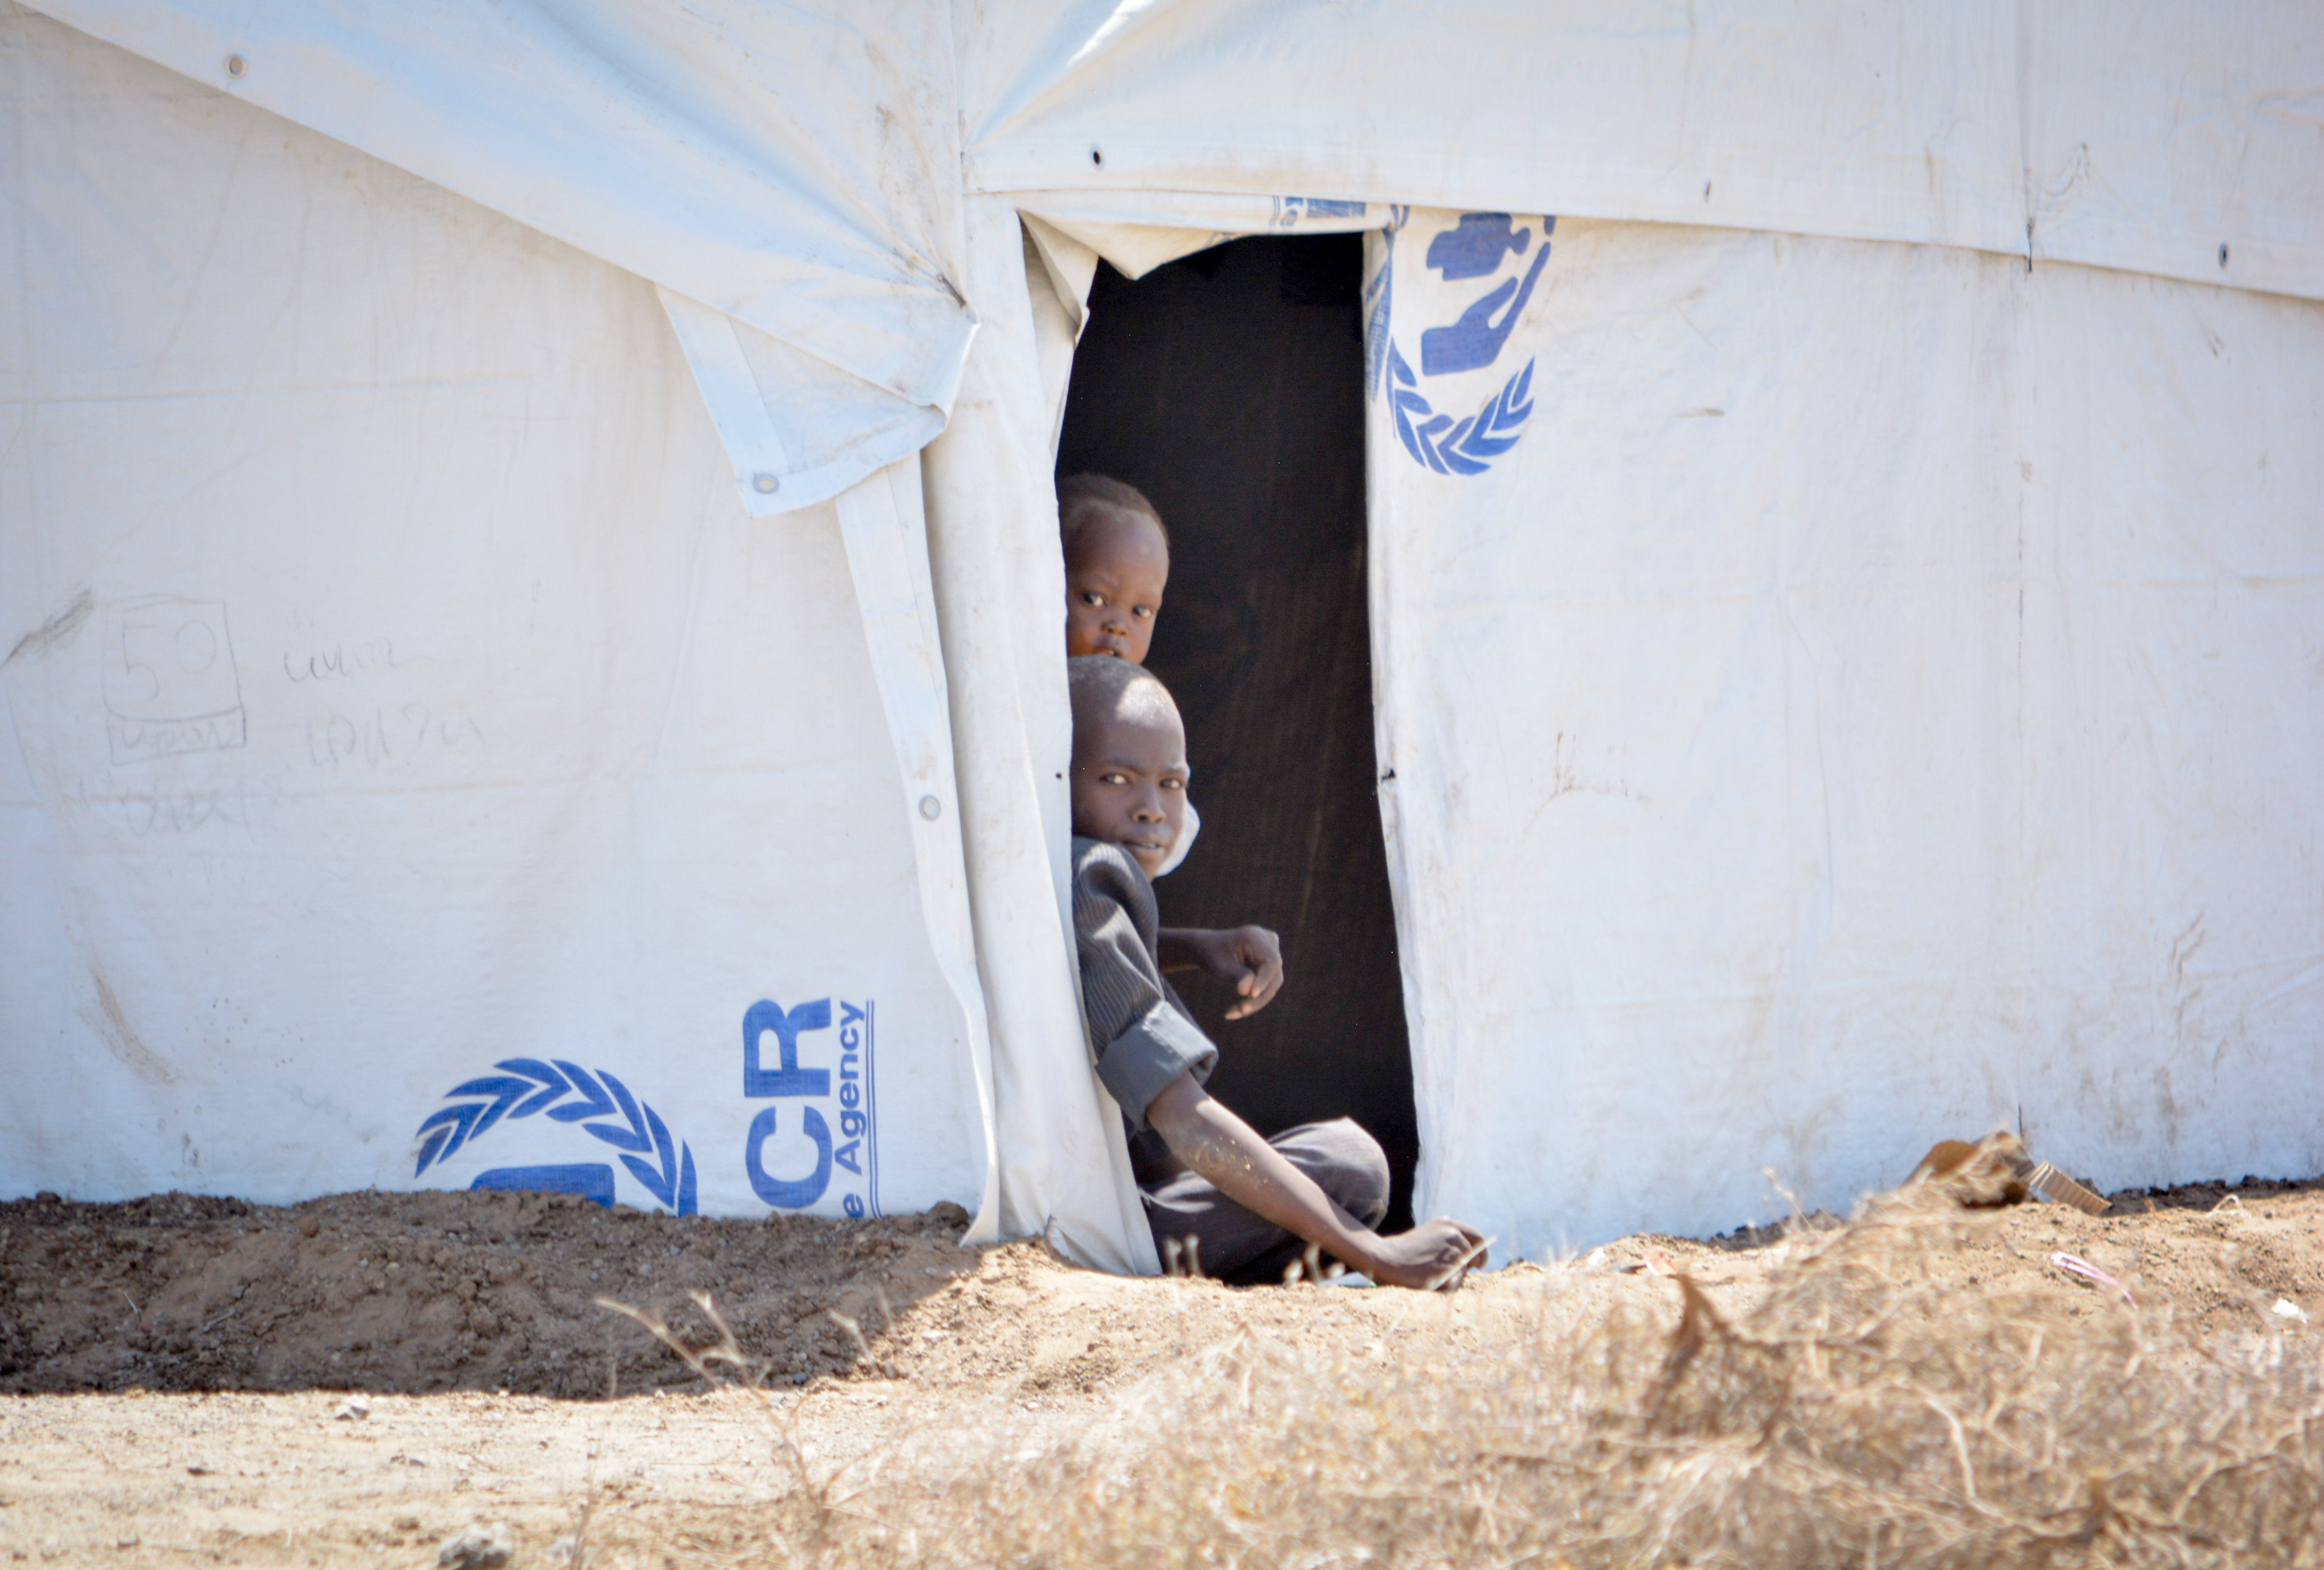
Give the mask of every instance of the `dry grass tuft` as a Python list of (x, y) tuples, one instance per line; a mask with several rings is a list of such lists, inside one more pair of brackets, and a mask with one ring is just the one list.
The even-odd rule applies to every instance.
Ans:
[(1729, 1316), (1692, 1279), (1675, 1277), (1665, 1310), (1583, 1311), (1580, 1266), (1545, 1272), (1534, 1330), (1517, 1344), (1457, 1345), (1438, 1337), (1328, 1359), (1288, 1341), (1246, 1338), (1129, 1396), (1110, 1418), (1064, 1445), (1014, 1449), (1007, 1436), (937, 1417), (853, 1488), (830, 1478), (742, 1540), (743, 1557), (813, 1565), (1319, 1566), (1961, 1566), (2315, 1565), (2324, 1558), (2324, 1378), (2318, 1337), (2300, 1329), (2207, 1344), (2161, 1308), (2069, 1286), (2015, 1293), (1963, 1292), (1932, 1269), (1960, 1236), (1961, 1218), (1898, 1199), (1838, 1231), (1793, 1237), (1764, 1300)]

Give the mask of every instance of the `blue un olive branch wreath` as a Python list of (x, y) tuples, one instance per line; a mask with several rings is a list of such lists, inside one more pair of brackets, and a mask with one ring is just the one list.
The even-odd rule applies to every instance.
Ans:
[(1389, 391), (1397, 436), (1414, 458), (1439, 474), (1473, 475), (1486, 472), (1491, 461), (1514, 447), (1534, 409), (1529, 394), (1535, 362), (1531, 360), (1482, 405), (1477, 413), (1456, 422), (1450, 414), (1438, 413), (1415, 388), (1417, 379), (1391, 341), (1387, 360), (1394, 383)]
[(696, 1173), (689, 1145), (675, 1140), (656, 1110), (638, 1100), (613, 1074), (600, 1068), (595, 1076), (567, 1059), (551, 1062), (519, 1057), (497, 1062), (501, 1074), (469, 1079), (447, 1093), (447, 1098), (475, 1098), (443, 1107), (423, 1121), (414, 1134), (420, 1143), (414, 1177), (482, 1136), (504, 1117), (520, 1120), (545, 1111), (553, 1121), (581, 1123), (587, 1133), (622, 1152), (622, 1162), (647, 1192), (677, 1214), (692, 1213)]

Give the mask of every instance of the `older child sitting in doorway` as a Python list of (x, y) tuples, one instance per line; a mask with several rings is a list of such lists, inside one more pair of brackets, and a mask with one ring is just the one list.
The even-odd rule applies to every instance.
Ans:
[(1084, 1004), (1098, 1074), (1133, 1128), (1132, 1159), (1158, 1251), (1229, 1281), (1277, 1280), (1311, 1246), (1384, 1284), (1424, 1288), (1445, 1286), (1484, 1258), (1483, 1240), (1466, 1225), (1442, 1218), (1388, 1238), (1373, 1231), (1388, 1210), (1388, 1168), (1378, 1141), (1349, 1120), (1300, 1126), (1267, 1141), (1203, 1090), (1218, 1053), (1162, 977), (1152, 875), (1178, 829), (1187, 775), (1183, 727), (1169, 693), (1144, 670), (1120, 658), (1082, 657), (1068, 661), (1073, 708), (1074, 911)]

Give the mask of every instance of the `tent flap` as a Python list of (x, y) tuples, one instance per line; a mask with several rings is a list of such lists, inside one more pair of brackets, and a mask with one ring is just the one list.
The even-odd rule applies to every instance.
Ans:
[(990, 199), (970, 202), (972, 277), (991, 311), (991, 333), (972, 364), (956, 419), (924, 455), (931, 557), (956, 743), (978, 959), (985, 980), (994, 1044), (994, 1104), (1001, 1151), (1001, 1228), (1005, 1235), (1043, 1234), (1070, 1257), (1106, 1269), (1153, 1274), (1160, 1268), (1130, 1167), (1121, 1115), (1093, 1073), (1077, 993), (1066, 886), (1071, 733), (1057, 609), (1065, 598), (1048, 440), (1055, 427), (1044, 396), (1023, 226), (1010, 204)]
[[(899, 807), (911, 828), (920, 908), (935, 957), (953, 996), (959, 1036), (969, 1050), (975, 1112), (984, 1157), (981, 1196), (970, 1233), (971, 1241), (997, 1241), (999, 1165), (991, 1096), (992, 1069), (985, 1002), (976, 965), (947, 699), (927, 549), (920, 466), (914, 453), (839, 496), (836, 510), (865, 637), (904, 790)], [(971, 1108), (954, 1109), (964, 1120)]]
[(747, 324), (663, 287), (659, 295), (734, 469), (737, 492), (746, 511), (759, 517), (788, 513), (830, 500), (880, 469), (913, 456), (944, 428), (942, 411), (905, 402), (835, 370)]

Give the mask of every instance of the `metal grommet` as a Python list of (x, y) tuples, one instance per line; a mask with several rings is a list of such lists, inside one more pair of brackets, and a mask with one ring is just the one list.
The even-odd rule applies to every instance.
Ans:
[(754, 475), (752, 482), (753, 489), (761, 494), (773, 494), (779, 489), (780, 481), (779, 476), (771, 473), (761, 472)]
[(936, 796), (930, 794), (922, 796), (918, 804), (919, 814), (926, 819), (933, 821), (940, 817), (942, 811), (942, 805)]
[(227, 75), (231, 78), (240, 79), (246, 74), (247, 68), (246, 61), (239, 53), (227, 55), (225, 63), (225, 68)]

